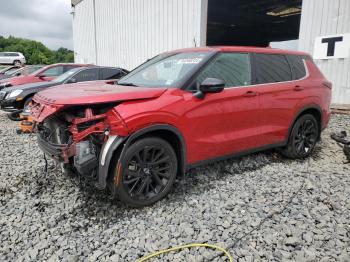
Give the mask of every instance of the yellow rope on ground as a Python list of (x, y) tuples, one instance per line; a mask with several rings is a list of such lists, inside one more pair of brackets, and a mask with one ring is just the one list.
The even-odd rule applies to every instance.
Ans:
[(167, 253), (174, 251), (176, 251), (187, 248), (198, 247), (205, 247), (218, 250), (224, 253), (228, 258), (230, 262), (233, 262), (233, 259), (231, 255), (228, 251), (221, 247), (215, 245), (209, 244), (202, 244), (195, 243), (191, 244), (188, 244), (174, 247), (156, 252), (146, 256), (136, 261), (139, 262), (143, 262), (148, 260), (151, 258), (158, 256), (162, 254)]

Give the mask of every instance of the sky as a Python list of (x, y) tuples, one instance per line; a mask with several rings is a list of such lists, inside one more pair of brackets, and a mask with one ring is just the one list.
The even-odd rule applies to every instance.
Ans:
[(71, 9), (70, 4), (72, 0), (1, 0), (0, 9), (0, 35), (7, 37), (10, 35), (40, 41), (52, 50), (56, 50), (60, 47), (64, 47), (73, 50), (72, 29), (72, 18), (70, 13)]

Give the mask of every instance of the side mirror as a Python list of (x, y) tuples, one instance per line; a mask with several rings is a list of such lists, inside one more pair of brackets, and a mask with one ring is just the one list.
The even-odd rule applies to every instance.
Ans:
[(68, 84), (77, 83), (76, 79), (74, 78), (70, 78), (66, 83)]
[(199, 91), (196, 92), (195, 95), (198, 98), (203, 99), (206, 93), (218, 93), (223, 91), (225, 86), (225, 82), (223, 80), (215, 78), (206, 78), (201, 84), (199, 87)]

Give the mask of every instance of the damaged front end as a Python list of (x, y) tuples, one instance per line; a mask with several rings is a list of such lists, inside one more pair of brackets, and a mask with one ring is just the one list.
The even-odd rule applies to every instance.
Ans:
[[(99, 180), (98, 184), (100, 188), (104, 188), (106, 184), (106, 180), (108, 173), (108, 166), (106, 162), (107, 153), (112, 144), (120, 144), (128, 134), (125, 124), (115, 109), (116, 103), (101, 104), (93, 105), (58, 106), (34, 102), (31, 110), (36, 125), (36, 129), (38, 144), (42, 151), (60, 164), (64, 172), (69, 172), (74, 171), (84, 175), (98, 173)], [(111, 157), (109, 156), (108, 163)]]

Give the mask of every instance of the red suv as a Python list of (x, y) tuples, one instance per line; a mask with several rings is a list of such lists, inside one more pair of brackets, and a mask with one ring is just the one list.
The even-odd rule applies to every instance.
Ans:
[(90, 65), (76, 64), (72, 64), (68, 63), (64, 64), (60, 63), (62, 64), (54, 64), (46, 66), (28, 75), (24, 75), (16, 77), (9, 79), (5, 79), (1, 81), (0, 82), (0, 90), (6, 87), (10, 87), (13, 86), (26, 84), (39, 82), (50, 81), (68, 71), (77, 67), (88, 66)]
[(37, 125), (38, 144), (45, 153), (61, 163), (62, 169), (67, 172), (77, 172), (81, 174), (97, 174), (97, 187), (103, 190), (107, 186), (117, 193), (121, 200), (133, 206), (142, 206), (151, 204), (163, 198), (170, 190), (177, 174), (185, 172), (189, 169), (207, 163), (270, 148), (280, 148), (284, 155), (291, 158), (305, 158), (312, 153), (323, 129), (327, 126), (330, 117), (331, 85), (317, 68), (307, 53), (250, 47), (215, 47), (178, 50), (161, 54), (143, 64), (124, 77), (116, 84), (94, 83), (75, 84), (75, 86), (54, 88), (38, 93), (35, 97), (32, 112)]

